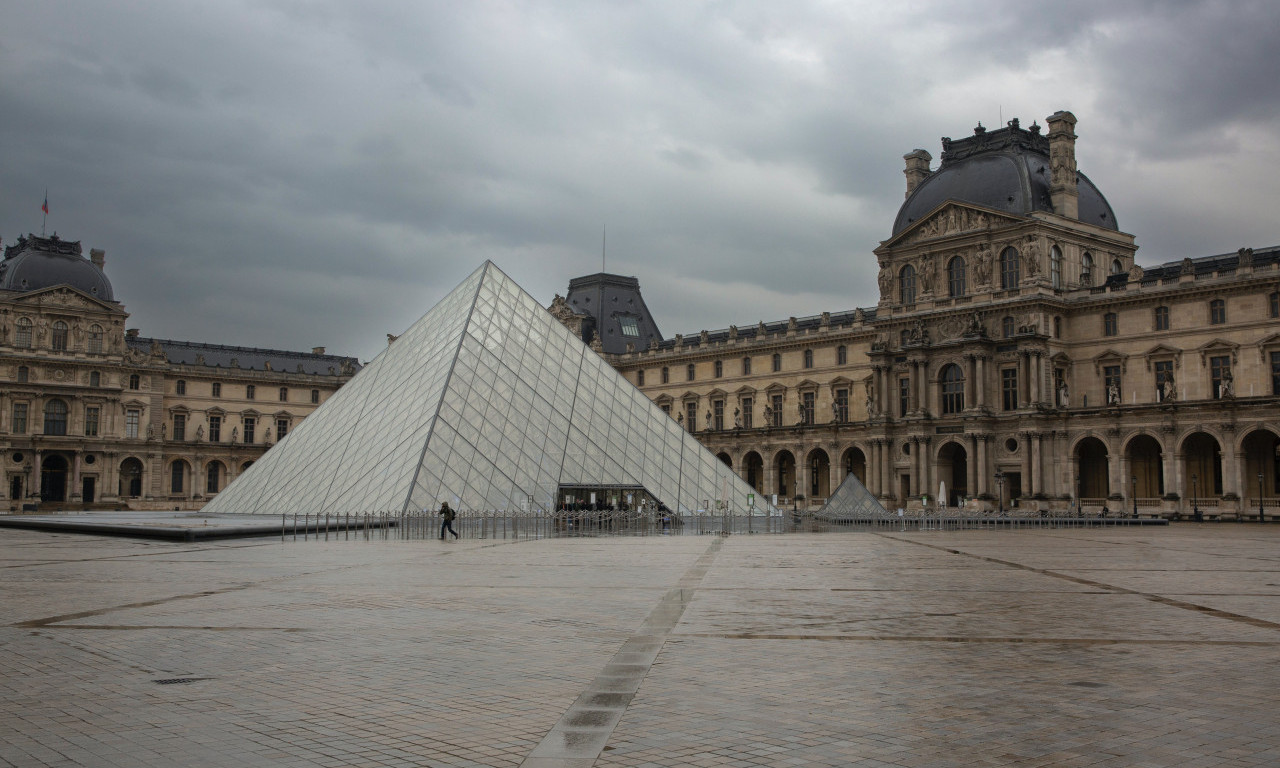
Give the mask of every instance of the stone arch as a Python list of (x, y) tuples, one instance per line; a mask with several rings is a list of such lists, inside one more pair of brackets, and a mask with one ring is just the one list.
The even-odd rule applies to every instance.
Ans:
[(59, 503), (67, 501), (67, 490), (70, 473), (70, 466), (66, 457), (59, 452), (43, 453), (40, 457), (40, 475), (39, 479), (40, 497), (42, 501)]
[[(937, 478), (946, 488), (946, 505), (955, 508), (961, 506), (961, 500), (972, 495), (972, 491), (968, 487), (969, 464), (970, 458), (968, 449), (959, 440), (947, 439), (940, 444), (936, 450)], [(930, 496), (936, 493), (938, 489), (929, 489)]]
[(808, 472), (808, 483), (804, 491), (807, 498), (812, 499), (829, 497), (831, 493), (830, 474), (830, 458), (826, 450), (818, 447), (809, 452), (806, 458), (806, 464)]
[(1137, 498), (1157, 498), (1165, 494), (1164, 451), (1161, 442), (1154, 436), (1144, 432), (1140, 432), (1131, 436), (1126, 442), (1123, 449), (1130, 475), (1130, 492)]
[(1265, 501), (1280, 496), (1280, 454), (1280, 437), (1275, 430), (1265, 427), (1257, 427), (1244, 434), (1239, 443), (1239, 454), (1242, 458), (1244, 489), (1242, 496), (1250, 500), (1244, 513), (1257, 510), (1259, 497)]
[(209, 494), (216, 494), (224, 487), (227, 479), (226, 469), (222, 462), (218, 460), (212, 460), (207, 463), (204, 474), (204, 493)]
[(122, 461), (119, 468), (119, 496), (136, 498), (142, 496), (144, 465), (138, 458), (130, 456)]
[(1201, 498), (1221, 496), (1223, 492), (1223, 471), (1221, 441), (1215, 436), (1206, 431), (1198, 430), (1185, 435), (1179, 444), (1183, 463), (1183, 476), (1189, 484), (1183, 491), (1185, 495)]
[(855, 445), (847, 448), (843, 451), (841, 459), (842, 477), (850, 473), (854, 474), (863, 485), (867, 487), (867, 472), (868, 462), (866, 453), (862, 448)]
[(1109, 450), (1105, 440), (1093, 435), (1086, 435), (1076, 441), (1071, 453), (1076, 471), (1075, 486), (1076, 499), (1105, 499), (1111, 494), (1109, 474)]
[(796, 490), (796, 462), (794, 454), (790, 450), (782, 449), (774, 455), (772, 464), (774, 473), (774, 486), (779, 497), (788, 497), (793, 496)]
[(740, 463), (742, 476), (745, 482), (760, 494), (764, 494), (764, 460), (756, 450), (751, 450), (744, 455)]
[(732, 470), (733, 464), (733, 460), (729, 454), (725, 451), (721, 451), (717, 454), (717, 458), (728, 467)]

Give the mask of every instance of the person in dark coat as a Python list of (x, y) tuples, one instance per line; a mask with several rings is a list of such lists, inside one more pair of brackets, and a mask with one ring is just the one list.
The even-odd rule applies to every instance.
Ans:
[(452, 522), (456, 517), (456, 513), (451, 509), (447, 502), (443, 502), (439, 511), (442, 520), (440, 534), (440, 539), (444, 541), (446, 530), (452, 533), (456, 540), (460, 535), (453, 529)]

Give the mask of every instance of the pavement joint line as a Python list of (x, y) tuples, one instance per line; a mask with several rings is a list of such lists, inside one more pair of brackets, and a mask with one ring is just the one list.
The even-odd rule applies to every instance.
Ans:
[(1007, 560), (965, 552), (951, 547), (946, 547), (885, 534), (877, 534), (887, 538), (961, 556), (1001, 565), (1118, 593), (1136, 596), (1164, 605), (1200, 613), (1261, 628), (1280, 630), (1280, 623), (1275, 622), (1213, 608), (1190, 602), (1069, 575), (1051, 570), (1038, 568)]
[(724, 537), (717, 537), (707, 549), (682, 575), (674, 588), (666, 592), (634, 635), (626, 640), (597, 676), (521, 763), (522, 768), (550, 768), (554, 766), (589, 766), (599, 758), (641, 684), (723, 546)]
[(972, 637), (943, 635), (937, 636), (915, 635), (828, 635), (761, 633), (682, 633), (672, 633), (670, 637), (685, 638), (759, 640), (794, 640), (836, 642), (917, 642), (987, 644), (1009, 643), (1014, 644), (1116, 645), (1205, 646), (1248, 647), (1280, 647), (1280, 641), (1197, 640), (1193, 639), (1150, 639), (1096, 638)]

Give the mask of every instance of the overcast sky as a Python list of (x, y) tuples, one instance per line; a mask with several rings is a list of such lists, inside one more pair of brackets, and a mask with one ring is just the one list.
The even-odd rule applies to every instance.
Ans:
[(48, 231), (107, 251), (106, 273), (143, 336), (288, 349), (319, 347), (368, 360), (487, 258), (546, 304), (576, 276), (600, 271), (603, 228), (607, 227), (607, 271), (636, 276), (665, 336), (870, 305), (877, 301), (873, 248), (887, 236), (905, 191), (902, 155), (918, 147), (940, 156), (940, 140), (1018, 116), (1024, 126), (1064, 108), (1078, 116), (1078, 165), (1109, 198), (1122, 229), (1137, 236), (1141, 265), (1276, 244), (1280, 139), (1280, 4), (1272, 2), (809, 2), (431, 2), (408, 0), (233, 2), (0, 2), (0, 238), (41, 230), (41, 203), (48, 188)]

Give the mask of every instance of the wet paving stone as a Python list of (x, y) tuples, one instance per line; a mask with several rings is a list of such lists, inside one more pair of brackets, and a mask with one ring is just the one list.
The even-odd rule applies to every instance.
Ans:
[(503, 541), (225, 541), (183, 544), (7, 530), (0, 538), (0, 766), (356, 765), (475, 766), (1280, 766), (1280, 527), (1243, 524), (1142, 529), (865, 533)]

